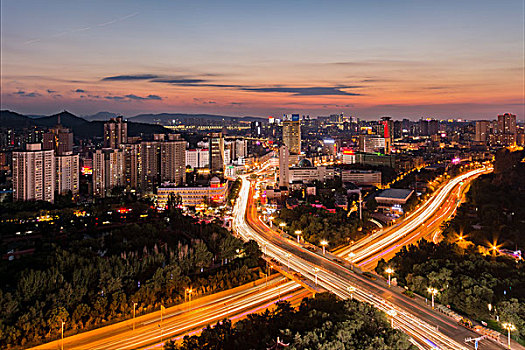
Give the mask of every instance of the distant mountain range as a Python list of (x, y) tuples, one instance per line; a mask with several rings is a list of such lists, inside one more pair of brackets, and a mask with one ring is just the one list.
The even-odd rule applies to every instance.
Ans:
[[(33, 116), (31, 117), (3, 109), (0, 113), (0, 127), (19, 129), (34, 127), (52, 127), (58, 124), (58, 117), (60, 116), (60, 124), (71, 129), (77, 137), (82, 138), (103, 137), (103, 120), (97, 120), (89, 121), (83, 118), (74, 115), (66, 111), (54, 115), (38, 117)], [(128, 121), (128, 136), (140, 136), (146, 134), (163, 133), (170, 132), (169, 130), (160, 125), (152, 125), (152, 124)], [(110, 113), (108, 112), (100, 112), (103, 113)]]
[[(241, 117), (207, 114), (195, 114), (173, 113), (162, 113), (158, 114), (141, 114), (130, 117), (125, 117), (126, 120), (136, 122), (165, 125), (172, 125), (174, 120), (180, 122), (200, 124), (207, 122), (218, 124), (225, 122), (230, 123), (236, 123), (242, 121), (246, 122), (257, 121), (267, 121), (267, 118), (247, 116)], [(117, 116), (118, 114), (110, 112), (100, 112), (93, 115), (83, 116), (83, 118), (89, 121), (104, 120)]]

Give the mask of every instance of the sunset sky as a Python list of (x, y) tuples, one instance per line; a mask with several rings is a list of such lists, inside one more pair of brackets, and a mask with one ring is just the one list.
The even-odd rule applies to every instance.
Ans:
[(524, 0), (475, 1), (208, 1), (43, 1), (1, 0), (1, 108), (29, 114), (52, 114), (66, 109), (78, 115), (109, 111), (131, 116), (140, 113), (176, 112), (266, 116), (293, 112), (315, 116), (339, 112), (369, 119), (384, 115), (416, 119), (422, 117), (482, 119), (493, 119), (498, 113), (511, 112), (524, 119)]

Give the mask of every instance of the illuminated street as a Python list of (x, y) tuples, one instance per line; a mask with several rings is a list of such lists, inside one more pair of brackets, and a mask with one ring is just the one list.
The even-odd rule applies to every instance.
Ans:
[[(259, 220), (250, 194), (254, 186), (243, 176), (243, 186), (235, 208), (234, 221), (234, 226), (238, 233), (246, 239), (255, 239), (260, 245), (265, 246), (268, 255), (283, 264), (289, 262), (285, 258), (287, 251), (293, 256), (289, 260), (290, 268), (313, 281), (342, 298), (348, 298), (352, 296), (360, 300), (368, 302), (384, 311), (395, 310), (396, 314), (394, 321), (394, 325), (413, 337), (420, 347), (427, 348), (467, 349), (471, 345), (463, 345), (464, 337), (473, 336), (477, 334), (458, 325), (451, 319), (443, 315), (431, 311), (423, 305), (399, 293), (392, 293), (383, 282), (373, 281), (352, 272), (350, 265), (342, 266), (319, 254), (313, 253), (291, 240), (284, 239)], [(441, 206), (441, 201), (447, 197), (456, 184), (463, 180), (458, 180), (447, 185), (448, 191), (440, 191), (437, 195), (441, 200), (431, 202), (425, 210), (425, 215), (431, 215), (432, 211)], [(500, 347), (494, 343), (485, 340), (482, 345), (487, 349)], [(463, 175), (467, 178), (483, 171), (478, 169), (474, 174)]]
[[(256, 287), (251, 284), (197, 299), (191, 302), (164, 309), (161, 328), (160, 311), (137, 317), (135, 321), (135, 330), (133, 330), (133, 320), (129, 320), (65, 338), (63, 343), (64, 349), (132, 349), (154, 347), (172, 338), (181, 338), (185, 335), (198, 333), (202, 328), (225, 318), (229, 318), (235, 321), (251, 313), (265, 310), (279, 300), (286, 300), (295, 305), (310, 294), (312, 294), (296, 283), (279, 276), (268, 280), (268, 285), (266, 289), (264, 280), (260, 280)], [(59, 340), (33, 348), (36, 349), (61, 349), (62, 342)]]

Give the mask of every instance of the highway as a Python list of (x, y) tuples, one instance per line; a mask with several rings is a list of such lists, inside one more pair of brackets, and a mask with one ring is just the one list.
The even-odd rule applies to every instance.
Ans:
[[(262, 246), (269, 256), (285, 265), (289, 264), (291, 269), (296, 271), (312, 281), (342, 298), (354, 297), (371, 304), (386, 312), (395, 312), (394, 325), (407, 333), (416, 341), (420, 348), (429, 349), (435, 348), (448, 349), (467, 349), (473, 347), (463, 343), (465, 337), (474, 337), (478, 335), (458, 325), (450, 318), (441, 314), (434, 312), (424, 305), (388, 288), (383, 281), (373, 281), (353, 272), (350, 264), (340, 264), (317, 253), (309, 251), (293, 241), (282, 237), (274, 232), (260, 220), (253, 204), (252, 187), (246, 176), (242, 176), (243, 184), (234, 211), (234, 219), (233, 224), (237, 233), (245, 239), (254, 239)], [(496, 349), (502, 348), (489, 341), (485, 341), (483, 349)], [(436, 202), (432, 207), (438, 207), (440, 203)], [(286, 258), (288, 252), (292, 256)], [(443, 197), (448, 197), (444, 191)]]
[(348, 260), (363, 270), (372, 270), (377, 264), (378, 260), (383, 259), (387, 260), (393, 257), (402, 247), (416, 242), (423, 237), (431, 237), (439, 233), (441, 224), (453, 215), (459, 205), (462, 194), (470, 182), (480, 175), (493, 171), (490, 167), (486, 167), (470, 171), (450, 180), (442, 186), (426, 201), (418, 208), (398, 223), (383, 229), (357, 242), (353, 245), (335, 252), (337, 255)]
[[(162, 343), (172, 338), (180, 339), (185, 335), (198, 333), (206, 326), (214, 323), (225, 318), (229, 318), (234, 322), (251, 313), (263, 311), (279, 300), (288, 300), (294, 305), (298, 305), (303, 298), (312, 294), (295, 282), (280, 276), (275, 276), (268, 280), (268, 288), (264, 281), (259, 280), (257, 284), (252, 283), (172, 307), (164, 310), (161, 323), (160, 311), (147, 314), (136, 318), (135, 323), (135, 330), (133, 330), (133, 320), (127, 320), (122, 322), (64, 338), (63, 349), (95, 350), (130, 349), (159, 347)], [(38, 346), (32, 349), (61, 349), (61, 339)]]

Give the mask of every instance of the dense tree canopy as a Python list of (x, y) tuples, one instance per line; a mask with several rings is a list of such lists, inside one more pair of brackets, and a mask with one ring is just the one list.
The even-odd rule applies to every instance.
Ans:
[(132, 223), (104, 229), (87, 231), (84, 235), (71, 234), (68, 240), (50, 240), (38, 246), (34, 254), (11, 261), (1, 261), (0, 278), (3, 282), (0, 291), (0, 343), (11, 347), (20, 345), (24, 346), (50, 340), (59, 335), (61, 322), (65, 321), (66, 332), (77, 329), (88, 329), (106, 322), (120, 320), (131, 316), (130, 309), (132, 302), (137, 302), (137, 313), (145, 312), (184, 301), (184, 288), (191, 287), (199, 295), (234, 287), (259, 277), (257, 266), (260, 252), (255, 242), (244, 243), (216, 224), (202, 224), (174, 209), (155, 222), (140, 225)]

